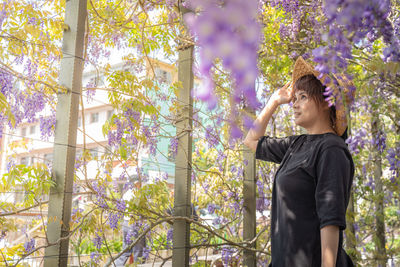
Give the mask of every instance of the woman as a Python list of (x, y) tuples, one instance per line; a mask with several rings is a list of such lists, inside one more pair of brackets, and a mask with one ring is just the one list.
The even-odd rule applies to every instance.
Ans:
[[(272, 194), (271, 221), (271, 267), (316, 267), (353, 266), (350, 259), (342, 248), (343, 242), (343, 231), (346, 227), (345, 215), (349, 199), (354, 172), (353, 161), (345, 143), (346, 133), (345, 108), (340, 103), (330, 107), (324, 98), (325, 87), (316, 77), (320, 74), (309, 64), (300, 57), (295, 64), (292, 77), (292, 86), (286, 85), (272, 95), (266, 106), (255, 121), (255, 127), (249, 131), (244, 141), (245, 145), (256, 152), (256, 159), (280, 163), (274, 179)], [(268, 122), (278, 106), (283, 104), (287, 104), (293, 100), (295, 123), (306, 130), (307, 134), (282, 138), (275, 138), (264, 135)]]

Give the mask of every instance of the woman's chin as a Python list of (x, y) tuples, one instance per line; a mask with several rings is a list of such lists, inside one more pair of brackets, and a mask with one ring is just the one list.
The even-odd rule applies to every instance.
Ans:
[(296, 126), (299, 126), (304, 128), (304, 124), (302, 123), (303, 122), (297, 119), (295, 119), (294, 122)]

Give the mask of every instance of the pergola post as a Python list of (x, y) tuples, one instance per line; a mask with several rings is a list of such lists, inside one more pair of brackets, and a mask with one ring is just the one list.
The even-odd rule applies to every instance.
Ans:
[[(243, 154), (243, 158), (249, 162), (244, 168), (243, 197), (244, 195), (243, 210), (243, 241), (252, 241), (256, 236), (256, 172), (255, 174), (256, 164), (255, 153), (245, 146), (244, 146)], [(244, 250), (243, 255), (243, 262), (244, 266), (251, 267), (256, 267), (256, 255), (254, 251)], [(255, 242), (248, 248), (256, 248), (256, 242)], [(254, 111), (247, 110), (248, 112), (254, 114)]]
[[(191, 93), (194, 78), (192, 69), (193, 63), (193, 51), (194, 47), (192, 43), (188, 44), (184, 43), (179, 47), (178, 70), (178, 80), (182, 83), (182, 87), (179, 91), (178, 102), (181, 107), (178, 111), (176, 125), (176, 129), (178, 140), (178, 147), (175, 162), (174, 204), (174, 216), (185, 217), (190, 217), (192, 213), (191, 208), (191, 193), (192, 135), (193, 100)], [(179, 220), (175, 220), (173, 224), (173, 249), (172, 266), (177, 267), (189, 266), (190, 240), (190, 223), (183, 219)], [(185, 8), (183, 12), (188, 12)]]
[(48, 214), (48, 223), (46, 233), (47, 238), (50, 246), (46, 247), (45, 252), (44, 267), (67, 266), (68, 260), (68, 255), (69, 237), (70, 231), (69, 226), (71, 214), (72, 196), (73, 186), (77, 131), (77, 122), (79, 107), (79, 100), (81, 92), (82, 82), (82, 74), (84, 63), (83, 57), (85, 26), (85, 22), (87, 17), (87, 0), (67, 0), (65, 11), (65, 23), (62, 48), (63, 56), (61, 60), (61, 64), (59, 80), (61, 86), (65, 87), (67, 91), (59, 90), (58, 95), (54, 148), (53, 152), (54, 154), (52, 170), (52, 179), (55, 183), (55, 186), (51, 188), (50, 192)]

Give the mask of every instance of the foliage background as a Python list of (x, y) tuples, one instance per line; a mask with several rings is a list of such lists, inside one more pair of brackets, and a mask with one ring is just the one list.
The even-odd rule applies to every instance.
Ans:
[[(171, 248), (171, 217), (169, 210), (173, 202), (168, 186), (162, 179), (152, 184), (146, 184), (146, 175), (140, 175), (140, 187), (128, 182), (126, 186), (135, 192), (130, 200), (121, 200), (121, 191), (115, 188), (109, 174), (114, 160), (123, 163), (137, 162), (139, 148), (145, 147), (154, 154), (159, 137), (169, 138), (176, 149), (176, 134), (163, 135), (166, 125), (174, 123), (179, 105), (176, 96), (180, 87), (179, 83), (168, 85), (154, 78), (152, 66), (146, 76), (134, 75), (147, 67), (150, 58), (161, 57), (176, 65), (178, 40), (182, 31), (182, 19), (174, 1), (123, 1), (89, 0), (85, 53), (85, 70), (93, 69), (103, 74), (110, 86), (104, 89), (93, 81), (83, 87), (82, 93), (88, 97), (95, 97), (96, 90), (107, 90), (108, 99), (116, 112), (103, 127), (103, 133), (108, 137), (110, 150), (97, 159), (104, 172), (99, 172), (95, 181), (75, 177), (82, 194), (92, 194), (94, 200), (84, 210), (74, 209), (72, 217), (71, 253), (92, 256), (80, 259), (83, 266), (104, 262), (114, 253), (121, 251), (121, 233), (123, 216), (128, 216), (132, 225), (142, 234), (147, 236), (147, 253), (166, 259), (159, 251)], [(344, 59), (347, 65), (343, 69), (352, 76), (357, 89), (355, 101), (351, 108), (350, 136), (347, 142), (352, 153), (356, 168), (352, 199), (349, 208), (346, 235), (346, 249), (355, 261), (362, 266), (374, 266), (400, 255), (399, 223), (400, 219), (399, 142), (400, 131), (399, 88), (399, 59), (386, 60), (384, 55), (387, 44), (376, 23), (377, 38), (354, 40), (351, 29), (345, 29), (344, 42), (353, 57)], [(212, 247), (221, 254), (226, 265), (238, 260), (245, 244), (241, 238), (243, 193), (242, 188), (244, 162), (241, 140), (232, 138), (232, 110), (237, 109), (240, 115), (239, 128), (246, 130), (243, 124), (244, 112), (243, 103), (233, 102), (234, 86), (231, 81), (232, 76), (223, 66), (222, 61), (216, 60), (213, 69), (214, 91), (219, 100), (217, 109), (205, 112), (201, 102), (195, 99), (192, 202), (198, 210), (205, 209), (215, 218), (209, 224), (205, 221), (192, 221), (191, 243), (195, 251), (200, 248)], [(42, 139), (46, 140), (54, 134), (56, 93), (61, 88), (58, 81), (65, 0), (29, 1), (4, 0), (0, 8), (0, 37), (1, 131), (5, 134), (4, 126), (13, 129), (23, 122), (40, 121)], [(293, 61), (299, 55), (316, 58), (314, 49), (332, 44), (325, 36), (330, 30), (322, 11), (325, 6), (319, 1), (265, 1), (259, 5), (258, 19), (262, 27), (262, 40), (258, 52), (259, 75), (255, 89), (261, 103), (265, 104), (272, 92), (287, 81)], [(15, 232), (22, 223), (11, 216), (21, 210), (36, 207), (46, 210), (47, 204), (43, 196), (49, 193), (51, 167), (45, 164), (31, 166), (17, 165), (10, 157), (7, 171), (1, 179), (0, 193), (12, 192), (19, 185), (23, 185), (23, 191), (29, 192), (21, 203), (0, 202), (0, 228)], [(1, 249), (2, 264), (16, 265), (24, 259), (42, 257), (45, 245), (45, 217), (41, 216), (28, 225), (28, 229), (39, 226), (38, 235), (27, 237), (26, 241), (16, 246)], [(277, 167), (271, 163), (257, 162), (258, 188), (257, 211), (261, 214), (270, 207), (273, 175)], [(303, 133), (293, 124), (291, 108), (281, 107), (274, 117), (266, 135), (281, 136)], [(265, 265), (269, 259), (269, 219), (266, 215), (257, 225), (257, 248), (259, 265)], [(393, 24), (395, 36), (399, 34), (399, 1), (385, 1), (391, 3), (387, 18)], [(113, 71), (109, 60), (116, 55), (121, 56), (123, 62), (138, 72)], [(83, 173), (91, 156), (86, 150), (77, 160), (76, 168)], [(168, 114), (161, 112), (160, 104), (168, 103)], [(384, 223), (384, 233), (375, 230), (380, 221)], [(201, 60), (196, 49), (196, 67)], [(150, 122), (144, 122), (145, 115), (152, 117)], [(343, 56), (334, 46), (329, 48)], [(25, 146), (24, 141), (14, 146)], [(196, 262), (196, 252), (191, 260)], [(383, 236), (385, 243), (380, 245)]]

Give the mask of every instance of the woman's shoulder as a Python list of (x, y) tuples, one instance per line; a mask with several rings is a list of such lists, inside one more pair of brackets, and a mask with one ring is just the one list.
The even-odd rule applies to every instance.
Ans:
[(318, 146), (318, 150), (316, 154), (316, 159), (324, 159), (329, 158), (334, 159), (338, 165), (341, 161), (344, 165), (347, 161), (353, 173), (354, 171), (354, 165), (353, 158), (344, 139), (337, 135), (332, 134), (321, 140)]
[(320, 153), (328, 151), (340, 150), (344, 150), (346, 154), (350, 157), (351, 157), (351, 155), (347, 145), (344, 139), (339, 136), (335, 134), (331, 134), (324, 136), (324, 138), (320, 138), (319, 141), (318, 149)]
[(320, 140), (322, 146), (323, 144), (323, 147), (337, 146), (347, 148), (347, 144), (346, 144), (344, 139), (339, 136), (335, 134), (326, 134), (323, 139), (322, 137)]

